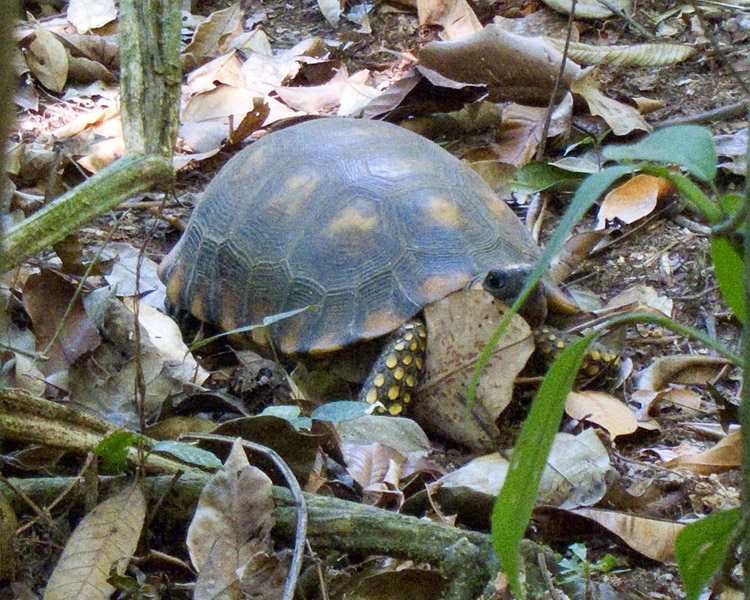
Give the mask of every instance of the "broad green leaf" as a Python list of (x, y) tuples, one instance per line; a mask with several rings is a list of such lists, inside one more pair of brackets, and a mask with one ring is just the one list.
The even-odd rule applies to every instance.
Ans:
[(298, 431), (302, 429), (309, 430), (312, 428), (312, 421), (309, 417), (301, 416), (301, 408), (295, 405), (267, 406), (260, 414), (260, 416), (272, 416), (281, 418), (287, 421)]
[(619, 161), (626, 160), (640, 160), (653, 161), (677, 165), (684, 167), (694, 176), (704, 181), (712, 181), (716, 175), (718, 159), (712, 134), (708, 129), (695, 125), (678, 125), (657, 130), (640, 141), (633, 144), (608, 146), (603, 149), (603, 154), (606, 159)]
[(716, 513), (688, 525), (677, 535), (675, 546), (675, 553), (688, 600), (697, 600), (712, 577), (721, 566), (740, 520), (739, 510), (734, 509), (724, 512)]
[(515, 180), (512, 185), (512, 191), (531, 194), (556, 186), (562, 186), (568, 188), (579, 183), (582, 177), (578, 174), (543, 162), (533, 161), (518, 169), (515, 175)]
[(552, 237), (546, 245), (538, 262), (512, 306), (494, 332), (491, 338), (478, 358), (472, 375), (467, 394), (467, 410), (470, 410), (482, 372), (495, 346), (507, 328), (514, 315), (546, 272), (551, 261), (558, 253), (573, 229), (589, 209), (609, 187), (614, 182), (622, 176), (637, 170), (634, 166), (619, 165), (605, 168), (599, 172), (585, 178), (574, 195), (568, 208), (558, 224)]
[(104, 474), (114, 474), (123, 472), (125, 469), (130, 449), (142, 435), (135, 432), (129, 431), (118, 431), (109, 435), (96, 445), (94, 449), (94, 453), (103, 459), (100, 469)]
[(743, 257), (726, 237), (711, 237), (711, 255), (720, 289), (726, 303), (741, 322), (745, 324), (746, 316), (746, 311), (744, 295), (743, 272)]
[(182, 462), (212, 469), (218, 469), (222, 468), (222, 462), (212, 453), (183, 442), (178, 442), (170, 440), (167, 440), (156, 443), (151, 450), (168, 454), (178, 459)]
[(519, 546), (527, 527), (532, 512), (543, 470), (551, 447), (561, 421), (566, 399), (573, 385), (577, 373), (595, 334), (591, 334), (564, 349), (548, 371), (537, 393), (528, 416), (525, 421), (512, 455), (506, 480), (493, 509), (491, 530), (494, 548), (509, 579), (515, 595), (523, 597), (518, 571)]
[(336, 401), (321, 405), (312, 412), (311, 417), (313, 420), (334, 422), (335, 423), (354, 419), (369, 414), (372, 406), (364, 402), (352, 401)]

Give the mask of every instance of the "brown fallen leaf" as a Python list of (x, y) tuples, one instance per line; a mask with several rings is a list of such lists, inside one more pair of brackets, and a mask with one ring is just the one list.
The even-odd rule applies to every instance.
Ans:
[[(498, 157), (498, 161), (517, 167), (521, 167), (533, 159), (541, 140), (547, 113), (547, 107), (533, 107), (516, 104), (512, 104), (503, 111), (500, 132), (492, 146), (493, 150)], [(554, 137), (559, 135), (566, 137), (570, 129), (573, 104), (573, 98), (571, 94), (566, 94), (553, 112), (550, 122), (547, 137)]]
[(720, 473), (740, 466), (742, 457), (741, 432), (737, 430), (729, 434), (714, 446), (707, 450), (691, 454), (682, 454), (669, 461), (666, 465), (688, 469), (696, 473), (707, 475), (714, 473)]
[(469, 4), (466, 0), (417, 0), (417, 8), (419, 21), (421, 26), (437, 25), (443, 28), (441, 38), (447, 40), (456, 40), (472, 34), (482, 29), (482, 25)]
[(580, 421), (585, 421), (599, 425), (607, 431), (614, 440), (619, 436), (633, 433), (638, 427), (636, 416), (630, 408), (618, 399), (606, 393), (594, 391), (583, 391), (581, 392), (572, 392), (567, 396), (565, 409), (567, 414), (571, 417)]
[(74, 25), (79, 34), (84, 34), (91, 30), (104, 26), (117, 18), (117, 12), (115, 0), (70, 0), (67, 8), (66, 15), (69, 22)]
[[(66, 373), (70, 365), (79, 357), (95, 349), (102, 342), (97, 330), (89, 320), (80, 296), (73, 302), (75, 287), (61, 276), (44, 268), (39, 274), (30, 276), (26, 282), (23, 291), (24, 308), (31, 318), (39, 350), (44, 349), (54, 338), (55, 340), (47, 355), (49, 360), (42, 364), (45, 375)], [(71, 301), (72, 308), (63, 321), (66, 312)], [(62, 322), (62, 326), (56, 338), (55, 332)], [(58, 380), (56, 384), (61, 385), (62, 381)]]
[(40, 26), (36, 30), (35, 37), (25, 52), (26, 62), (34, 77), (44, 86), (54, 92), (62, 92), (68, 77), (68, 54), (62, 42), (53, 34)]
[(570, 90), (584, 98), (592, 115), (602, 117), (615, 134), (619, 136), (626, 135), (635, 130), (652, 131), (652, 126), (648, 124), (636, 109), (607, 97), (599, 91), (598, 86), (591, 73), (588, 72), (571, 83)]
[(660, 562), (668, 562), (674, 559), (674, 545), (677, 534), (682, 530), (684, 524), (667, 521), (638, 517), (622, 513), (597, 509), (584, 508), (570, 511), (571, 513), (594, 521), (623, 540), (629, 547), (647, 557)]
[(235, 3), (227, 8), (213, 13), (204, 21), (198, 25), (191, 41), (183, 52), (183, 67), (185, 71), (190, 71), (216, 57), (226, 53), (231, 41), (242, 32), (242, 12), (239, 3)]
[(108, 581), (112, 569), (122, 576), (138, 543), (145, 518), (146, 500), (138, 485), (133, 485), (95, 507), (78, 525), (70, 537), (56, 566), (46, 586), (44, 600), (68, 600), (73, 597), (82, 600), (105, 600), (116, 590)]
[(608, 220), (617, 219), (625, 223), (632, 223), (649, 214), (653, 211), (659, 199), (674, 193), (674, 188), (667, 179), (644, 174), (637, 174), (626, 182), (609, 192), (605, 197), (598, 211), (596, 229), (604, 229)]
[(224, 598), (229, 600), (243, 598), (243, 589), (254, 589), (254, 597), (273, 598), (281, 594), (286, 573), (275, 555), (270, 533), (275, 521), (273, 513), (274, 504), (271, 495), (271, 480), (259, 469), (249, 464), (240, 439), (234, 443), (222, 470), (214, 474), (203, 489), (187, 534), (187, 545), (192, 563), (199, 572), (192, 596), (197, 599)]
[[(539, 37), (521, 36), (509, 33), (494, 25), (490, 24), (475, 33), (456, 41), (430, 42), (423, 47), (419, 54), (419, 64), (455, 82), (486, 85), (491, 101), (511, 100), (521, 104), (543, 106), (547, 105), (560, 69), (563, 54)], [(581, 72), (581, 67), (568, 59), (562, 78), (560, 94), (560, 99)]]
[(466, 290), (452, 294), (424, 310), (431, 347), (426, 359), (424, 382), (418, 391), (419, 401), (410, 408), (411, 414), (424, 427), (467, 447), (481, 449), (494, 446), (499, 436), (495, 423), (499, 415), (511, 401), (515, 377), (524, 366), (533, 349), (533, 345), (528, 324), (517, 314), (496, 347), (482, 375), (470, 418), (466, 413), (465, 393), (478, 356), (507, 309), (485, 292), (477, 290)]
[(636, 379), (636, 387), (641, 390), (661, 390), (669, 383), (676, 383), (688, 385), (704, 385), (714, 380), (721, 370), (730, 362), (726, 358), (719, 357), (692, 355), (677, 355), (664, 357), (657, 359), (646, 369), (640, 372)]

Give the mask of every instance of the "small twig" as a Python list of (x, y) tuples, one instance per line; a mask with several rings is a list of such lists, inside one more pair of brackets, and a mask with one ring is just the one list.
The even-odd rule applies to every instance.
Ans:
[(544, 581), (546, 588), (553, 600), (561, 600), (561, 595), (554, 582), (549, 568), (547, 567), (546, 558), (543, 552), (539, 552), (537, 555), (537, 561), (541, 574), (542, 578)]
[(599, 3), (627, 22), (628, 24), (642, 35), (648, 39), (653, 40), (657, 39), (655, 35), (650, 32), (623, 10), (607, 0), (598, 0)]
[[(305, 500), (302, 491), (294, 474), (280, 455), (268, 447), (249, 441), (243, 440), (242, 443), (244, 448), (264, 455), (271, 459), (282, 474), (292, 494), (297, 510), (297, 523), (293, 555), (283, 597), (282, 600), (292, 600), (301, 569), (307, 537), (308, 514)], [(229, 444), (234, 443), (234, 437), (210, 434), (191, 434), (187, 439), (217, 441)]]
[(50, 517), (49, 513), (45, 510), (41, 508), (22, 490), (17, 487), (3, 475), (0, 475), (0, 483), (4, 484), (16, 494), (37, 515), (36, 519), (19, 528), (15, 533), (18, 535), (33, 525), (34, 522), (39, 519), (43, 521), (53, 529), (55, 530), (58, 535), (62, 536), (63, 533)]
[(556, 100), (559, 88), (564, 75), (571, 39), (577, 0), (572, 0), (571, 8), (567, 26), (566, 38), (559, 70), (550, 98), (539, 145), (536, 154), (536, 160), (542, 161), (546, 147), (546, 142), (551, 122), (552, 115), (556, 104)]
[(749, 102), (745, 100), (735, 103), (714, 109), (693, 115), (678, 117), (653, 124), (654, 129), (658, 129), (671, 126), (685, 124), (700, 124), (729, 119), (746, 115)]

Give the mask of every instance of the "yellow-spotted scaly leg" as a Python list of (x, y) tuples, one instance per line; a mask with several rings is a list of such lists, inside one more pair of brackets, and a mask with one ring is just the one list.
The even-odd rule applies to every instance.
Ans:
[[(540, 366), (548, 367), (551, 363), (567, 345), (581, 338), (577, 335), (563, 332), (547, 326), (542, 326), (534, 331), (535, 344), (536, 348), (534, 356)], [(582, 362), (578, 377), (592, 378), (619, 365), (619, 356), (601, 344), (595, 343), (589, 346), (587, 355)]]
[(370, 404), (381, 402), (386, 408), (378, 410), (395, 416), (402, 414), (411, 400), (415, 390), (421, 381), (424, 370), (424, 364), (426, 345), (426, 329), (424, 323), (416, 319), (405, 324), (390, 334), (383, 348), (357, 398)]

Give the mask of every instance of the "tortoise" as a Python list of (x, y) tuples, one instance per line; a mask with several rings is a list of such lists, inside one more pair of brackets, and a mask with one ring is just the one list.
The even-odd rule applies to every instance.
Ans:
[[(426, 342), (425, 325), (413, 319), (428, 305), (466, 287), (481, 286), (503, 301), (513, 300), (541, 252), (521, 221), (478, 175), (438, 145), (417, 134), (387, 122), (339, 118), (308, 120), (266, 135), (234, 156), (212, 180), (194, 211), (183, 236), (161, 263), (159, 273), (166, 285), (169, 302), (227, 331), (260, 322), (263, 317), (307, 307), (313, 307), (246, 334), (256, 346), (272, 346), (286, 355), (325, 355), (360, 342), (389, 336), (357, 398), (372, 403), (379, 401), (393, 414), (399, 414), (418, 385)], [(546, 313), (545, 292), (540, 288), (526, 303), (521, 313), (537, 325)]]

